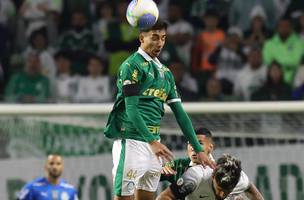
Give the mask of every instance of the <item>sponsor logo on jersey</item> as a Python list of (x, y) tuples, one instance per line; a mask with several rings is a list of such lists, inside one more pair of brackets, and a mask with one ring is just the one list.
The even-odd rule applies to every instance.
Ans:
[(153, 96), (159, 98), (164, 101), (166, 100), (168, 95), (166, 93), (165, 89), (162, 88), (162, 89), (149, 88), (147, 89), (143, 92), (144, 97), (145, 96)]

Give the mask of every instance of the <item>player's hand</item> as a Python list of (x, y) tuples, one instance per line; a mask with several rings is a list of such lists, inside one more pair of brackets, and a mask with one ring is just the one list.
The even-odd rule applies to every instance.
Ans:
[(156, 156), (163, 159), (167, 161), (169, 161), (173, 160), (173, 154), (166, 146), (155, 140), (156, 141), (153, 141), (149, 143), (152, 151)]
[(210, 159), (204, 152), (201, 152), (197, 153), (197, 155), (198, 159), (203, 166), (204, 167), (208, 166), (213, 169), (217, 168), (216, 167), (216, 165), (214, 161), (210, 160)]
[(161, 173), (162, 174), (166, 176), (176, 175), (177, 172), (174, 170), (173, 170), (171, 166), (167, 165), (166, 165), (162, 168)]

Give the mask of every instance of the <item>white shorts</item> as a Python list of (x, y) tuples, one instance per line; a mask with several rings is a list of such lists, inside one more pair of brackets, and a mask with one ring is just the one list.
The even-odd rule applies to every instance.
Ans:
[(114, 165), (112, 171), (114, 187), (114, 194), (117, 196), (130, 196), (134, 194), (135, 189), (139, 189), (151, 192), (155, 192), (157, 189), (161, 174), (162, 164), (161, 162), (152, 151), (148, 143), (130, 139), (119, 139), (114, 141), (112, 150), (113, 164)]

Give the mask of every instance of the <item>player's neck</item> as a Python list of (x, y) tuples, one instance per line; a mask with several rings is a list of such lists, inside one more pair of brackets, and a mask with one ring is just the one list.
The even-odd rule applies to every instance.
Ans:
[(60, 179), (61, 178), (56, 178), (49, 176), (47, 176), (47, 178), (48, 182), (52, 184), (53, 185), (57, 185), (59, 183)]
[(147, 48), (146, 48), (142, 45), (139, 47), (148, 55), (153, 59), (155, 58), (154, 54), (153, 56), (152, 53), (149, 52)]

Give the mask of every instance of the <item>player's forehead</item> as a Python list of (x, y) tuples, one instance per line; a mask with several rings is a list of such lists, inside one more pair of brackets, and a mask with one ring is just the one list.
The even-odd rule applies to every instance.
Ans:
[(57, 155), (49, 155), (47, 159), (47, 163), (55, 163), (53, 162), (58, 163), (62, 163), (63, 161), (61, 156)]
[(158, 30), (150, 30), (148, 33), (148, 35), (152, 36), (156, 36), (161, 37), (166, 36), (166, 30), (165, 29), (162, 29)]

